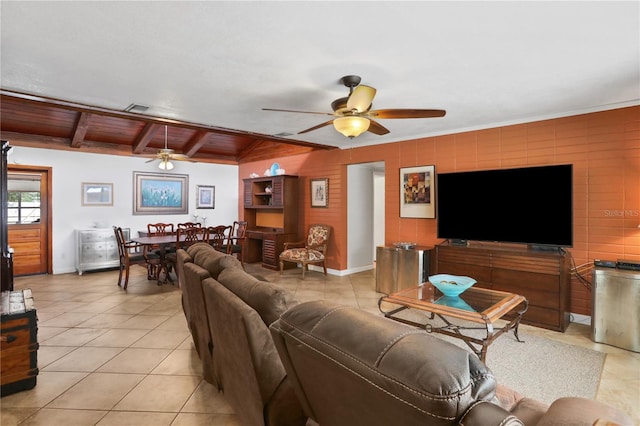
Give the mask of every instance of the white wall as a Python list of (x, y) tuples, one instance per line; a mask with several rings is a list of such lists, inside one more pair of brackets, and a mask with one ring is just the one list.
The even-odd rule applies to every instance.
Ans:
[(373, 244), (373, 170), (366, 166), (356, 164), (347, 166), (348, 185), (347, 192), (347, 218), (348, 234), (347, 269), (352, 272), (373, 268), (373, 261), (374, 257), (372, 248)]
[[(14, 146), (11, 154), (8, 158), (9, 164), (51, 167), (53, 180), (52, 208), (53, 240), (53, 274), (75, 272), (76, 245), (74, 232), (75, 228), (91, 228), (101, 221), (108, 227), (115, 225), (131, 229), (132, 235), (137, 235), (137, 231), (146, 229), (147, 223), (154, 222), (178, 223), (192, 220), (194, 214), (207, 217), (206, 225), (230, 224), (238, 218), (238, 167), (234, 165), (219, 165), (202, 163), (174, 162), (175, 167), (170, 173), (185, 174), (189, 176), (188, 214), (178, 215), (133, 215), (133, 171), (152, 172), (160, 172), (155, 161), (147, 164), (144, 158), (91, 154), (69, 151), (29, 148)], [(114, 193), (114, 206), (81, 206), (81, 182), (113, 183)], [(215, 209), (195, 209), (196, 193), (196, 185), (215, 185)]]

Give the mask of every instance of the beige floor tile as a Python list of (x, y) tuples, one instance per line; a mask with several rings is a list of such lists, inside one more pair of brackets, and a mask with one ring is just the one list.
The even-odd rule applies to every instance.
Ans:
[(150, 330), (130, 329), (112, 329), (93, 340), (85, 344), (85, 346), (115, 347), (128, 347), (135, 342), (147, 334)]
[(3, 410), (8, 407), (43, 407), (68, 389), (87, 376), (88, 373), (76, 372), (53, 372), (41, 371), (37, 377), (37, 381), (36, 385), (32, 390), (20, 392), (2, 397), (0, 404)]
[(104, 410), (110, 410), (145, 377), (143, 374), (124, 374), (102, 373), (92, 373), (65, 392), (49, 404), (48, 403), (47, 408), (83, 409)]
[(84, 347), (81, 347), (45, 367), (43, 371), (63, 371), (92, 372), (114, 357), (124, 349), (120, 348), (85, 347)]
[(95, 314), (84, 312), (66, 312), (52, 318), (48, 320), (39, 320), (39, 324), (43, 326), (54, 327), (74, 327), (90, 318)]
[(86, 410), (49, 409), (45, 408), (37, 412), (20, 425), (29, 426), (94, 426), (106, 413), (106, 411)]
[(126, 348), (121, 352), (95, 371), (99, 372), (122, 373), (133, 373), (148, 374), (156, 368), (172, 351), (168, 349)]
[(142, 302), (137, 302), (128, 302), (117, 305), (110, 309), (105, 313), (114, 314), (138, 314), (153, 305), (152, 303)]
[(79, 324), (78, 325), (79, 327), (92, 328), (112, 328), (116, 327), (120, 324), (124, 323), (130, 319), (134, 316), (133, 314), (109, 313), (104, 312), (104, 313), (95, 314), (95, 315)]
[[(38, 325), (38, 341), (42, 342), (63, 332), (71, 328), (65, 327), (45, 327), (39, 324)], [(38, 318), (40, 318), (40, 315), (38, 311)]]
[(131, 345), (131, 347), (144, 348), (153, 348), (174, 349), (184, 341), (191, 334), (186, 330), (177, 331), (169, 329), (162, 329), (158, 328), (149, 332), (143, 337)]
[(176, 413), (137, 412), (125, 411), (121, 412), (111, 411), (95, 425), (98, 426), (170, 426), (176, 417)]
[(136, 315), (125, 321), (114, 326), (114, 328), (135, 329), (146, 329), (150, 330), (155, 328), (170, 318), (169, 316), (153, 315)]
[(156, 367), (151, 374), (172, 375), (189, 375), (201, 377), (202, 375), (202, 364), (195, 350), (175, 350)]
[(39, 334), (38, 336), (41, 346), (81, 346), (106, 333), (109, 329), (87, 328), (79, 328), (71, 328), (48, 339), (43, 339)]
[(74, 350), (78, 348), (75, 346), (51, 346), (41, 345), (37, 352), (37, 358), (38, 368), (41, 369), (53, 362), (61, 358)]
[(172, 425), (173, 426), (242, 426), (235, 415), (217, 414), (205, 414), (183, 413), (179, 413)]
[(104, 302), (101, 300), (104, 296), (100, 294), (93, 295), (100, 300), (95, 302), (85, 303), (72, 312), (92, 312), (95, 314), (99, 314), (107, 311), (113, 308), (119, 304), (116, 302)]
[(116, 405), (115, 410), (120, 411), (139, 411), (162, 412), (170, 412), (177, 413), (188, 399), (197, 387), (201, 379), (195, 376), (179, 376), (149, 375)]
[(222, 393), (217, 390), (214, 386), (202, 380), (200, 384), (196, 390), (186, 403), (181, 412), (198, 413), (225, 414), (235, 414), (232, 408), (225, 399)]
[(8, 408), (3, 408), (0, 414), (0, 425), (5, 426), (16, 426), (34, 413), (40, 408), (36, 407), (29, 407), (23, 408), (19, 407), (15, 408), (11, 407), (6, 407)]
[(162, 330), (170, 330), (183, 331), (188, 330), (188, 327), (185, 316), (182, 310), (180, 312), (175, 314), (171, 315), (169, 319), (163, 323), (158, 326), (157, 329)]

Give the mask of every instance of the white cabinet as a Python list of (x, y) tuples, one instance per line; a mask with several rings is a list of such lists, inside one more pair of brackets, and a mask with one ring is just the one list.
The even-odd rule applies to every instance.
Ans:
[[(76, 229), (76, 240), (77, 244), (76, 263), (76, 268), (80, 276), (84, 271), (115, 267), (119, 267), (119, 258), (117, 244), (113, 228), (93, 228), (91, 229)], [(123, 228), (124, 238), (129, 241), (130, 230)]]

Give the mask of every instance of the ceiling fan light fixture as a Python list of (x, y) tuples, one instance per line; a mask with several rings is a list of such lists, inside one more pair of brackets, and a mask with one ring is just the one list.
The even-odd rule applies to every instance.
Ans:
[(158, 166), (161, 170), (171, 170), (174, 168), (174, 164), (167, 159), (161, 161)]
[(342, 134), (347, 137), (351, 139), (358, 136), (368, 130), (370, 123), (370, 121), (366, 118), (358, 116), (348, 116), (344, 117), (340, 117), (333, 120), (333, 124), (335, 129)]

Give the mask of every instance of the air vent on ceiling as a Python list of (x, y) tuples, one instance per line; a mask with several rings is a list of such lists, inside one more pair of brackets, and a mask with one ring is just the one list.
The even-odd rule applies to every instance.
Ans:
[(281, 132), (279, 133), (274, 135), (274, 136), (281, 137), (286, 137), (294, 135), (292, 134), (294, 133), (285, 132)]
[(146, 112), (149, 108), (149, 107), (144, 105), (132, 103), (125, 110), (126, 112), (141, 113)]

